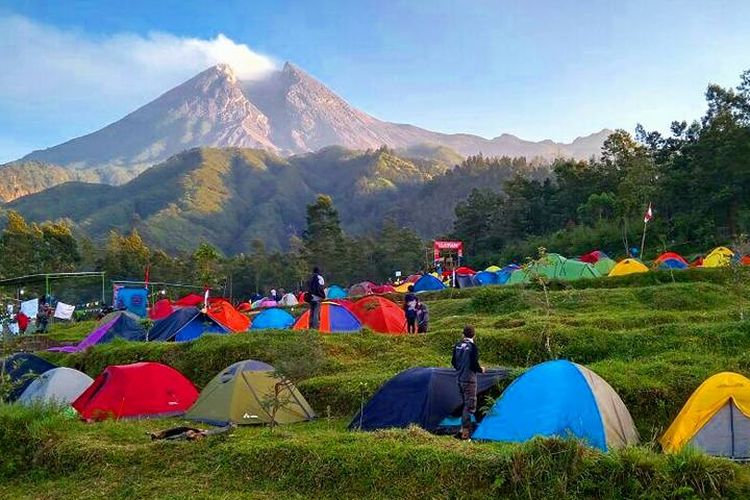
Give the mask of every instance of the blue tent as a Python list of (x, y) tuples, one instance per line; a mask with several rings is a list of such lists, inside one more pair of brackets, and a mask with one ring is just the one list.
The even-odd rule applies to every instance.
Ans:
[(120, 312), (118, 318), (100, 339), (97, 343), (102, 343), (109, 342), (117, 338), (119, 338), (130, 341), (144, 341), (146, 338), (146, 331), (139, 321), (127, 314)]
[(494, 285), (499, 284), (499, 272), (501, 271), (496, 272), (486, 271), (482, 271), (477, 273), (474, 277), (475, 282), (479, 286)]
[(185, 308), (177, 310), (172, 314), (166, 318), (155, 322), (148, 335), (148, 341), (186, 341), (195, 339), (207, 333), (214, 333), (223, 334), (227, 333), (227, 329), (196, 308)]
[(295, 318), (285, 310), (277, 308), (268, 308), (253, 318), (252, 322), (251, 329), (284, 329), (289, 328), (295, 323)]
[(463, 274), (456, 274), (456, 282), (459, 288), (468, 288), (478, 286), (475, 280), (473, 275)]
[[(381, 386), (364, 407), (361, 413), (357, 414), (349, 425), (349, 429), (374, 430), (388, 428), (404, 428), (413, 424), (433, 432), (439, 429), (441, 422), (447, 417), (459, 412), (462, 406), (462, 400), (458, 387), (455, 369), (446, 368), (416, 367), (401, 372)], [(485, 393), (496, 385), (499, 380), (507, 376), (507, 370), (488, 370), (486, 374), (478, 374), (478, 393)]]
[(681, 261), (677, 259), (666, 259), (659, 264), (659, 268), (664, 270), (673, 269), (680, 270), (688, 268), (688, 265)]
[(565, 360), (555, 360), (534, 366), (511, 384), (477, 428), (472, 438), (496, 441), (522, 442), (537, 436), (577, 437), (586, 441), (592, 446), (606, 451), (609, 447), (616, 447), (637, 443), (638, 436), (631, 417), (624, 404), (609, 384), (596, 374), (584, 367)]
[(343, 288), (338, 285), (333, 285), (329, 286), (326, 290), (326, 299), (339, 299), (346, 298), (348, 294)]
[(437, 291), (442, 290), (446, 288), (444, 284), (437, 278), (427, 273), (417, 280), (414, 285), (414, 292), (433, 291)]
[(13, 387), (7, 397), (7, 401), (15, 401), (33, 381), (37, 376), (57, 367), (55, 365), (35, 355), (26, 353), (17, 353), (7, 357), (0, 361), (3, 366), (3, 370), (8, 376)]

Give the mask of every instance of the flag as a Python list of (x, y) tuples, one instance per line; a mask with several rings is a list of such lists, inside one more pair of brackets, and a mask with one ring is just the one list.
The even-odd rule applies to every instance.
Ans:
[(206, 288), (204, 296), (204, 309), (207, 309), (208, 305), (210, 290), (211, 289)]
[(653, 217), (652, 205), (649, 203), (647, 210), (644, 216), (644, 224), (649, 222)]
[(66, 304), (61, 302), (58, 302), (54, 313), (54, 317), (59, 319), (68, 320), (72, 318), (76, 306)]

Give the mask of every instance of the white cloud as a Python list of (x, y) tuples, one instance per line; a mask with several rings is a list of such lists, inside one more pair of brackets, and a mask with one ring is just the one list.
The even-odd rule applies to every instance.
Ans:
[(212, 39), (185, 38), (163, 33), (151, 33), (145, 36), (128, 33), (98, 36), (77, 30), (64, 30), (35, 22), (20, 16), (0, 17), (0, 110), (48, 112), (52, 114), (67, 113), (73, 104), (86, 107), (85, 113), (89, 118), (100, 115), (99, 110), (109, 110), (116, 114), (105, 119), (116, 118), (118, 113), (127, 112), (213, 65), (222, 62), (231, 65), (240, 79), (257, 79), (274, 69), (275, 63), (271, 58), (253, 51), (247, 45), (237, 43), (222, 34)]

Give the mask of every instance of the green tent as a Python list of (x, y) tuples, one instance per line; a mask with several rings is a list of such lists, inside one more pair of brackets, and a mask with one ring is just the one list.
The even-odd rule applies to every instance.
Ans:
[(226, 425), (230, 423), (245, 425), (270, 423), (272, 419), (273, 407), (278, 406), (275, 416), (276, 424), (286, 424), (311, 420), (315, 415), (308, 403), (292, 383), (276, 375), (272, 366), (258, 361), (247, 360), (233, 364), (214, 377), (203, 390), (198, 399), (185, 415), (187, 419), (194, 420), (216, 425)]
[(607, 257), (603, 257), (596, 262), (593, 266), (596, 271), (598, 271), (601, 276), (608, 276), (612, 269), (615, 267), (616, 263), (614, 260)]
[(579, 279), (600, 277), (601, 273), (590, 264), (576, 260), (568, 259), (557, 254), (551, 253), (519, 270), (514, 271), (506, 284), (528, 283), (532, 281), (533, 277), (537, 275), (550, 280), (570, 281)]

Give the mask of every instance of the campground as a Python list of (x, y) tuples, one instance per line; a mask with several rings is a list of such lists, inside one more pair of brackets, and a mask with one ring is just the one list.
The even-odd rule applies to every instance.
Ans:
[[(0, 496), (11, 498), (104, 498), (139, 497), (163, 498), (386, 497), (478, 498), (493, 495), (525, 498), (750, 497), (750, 473), (747, 467), (687, 450), (673, 455), (662, 454), (657, 441), (693, 391), (708, 377), (722, 370), (750, 374), (750, 329), (748, 303), (750, 275), (744, 268), (652, 272), (640, 275), (550, 284), (549, 291), (530, 285), (449, 290), (423, 295), (431, 310), (430, 334), (397, 338), (368, 332), (322, 336), (304, 331), (261, 331), (225, 336), (208, 336), (186, 343), (113, 341), (76, 354), (44, 353), (45, 358), (57, 364), (71, 366), (95, 377), (108, 365), (150, 360), (172, 365), (201, 388), (217, 373), (233, 362), (247, 359), (298, 364), (297, 386), (318, 414), (317, 421), (278, 427), (241, 427), (232, 433), (195, 442), (151, 442), (146, 433), (183, 423), (178, 419), (83, 423), (49, 410), (11, 406), (0, 407), (0, 451), (5, 459), (0, 467)], [(561, 357), (586, 366), (608, 381), (628, 407), (642, 439), (640, 446), (602, 453), (573, 440), (538, 439), (522, 444), (461, 442), (448, 436), (435, 436), (417, 428), (366, 433), (346, 430), (350, 419), (382, 383), (400, 371), (415, 366), (448, 366), (451, 348), (466, 323), (476, 325), (483, 365), (510, 368), (513, 377), (537, 363)], [(95, 324), (91, 322), (53, 328), (49, 342), (81, 341)]]

